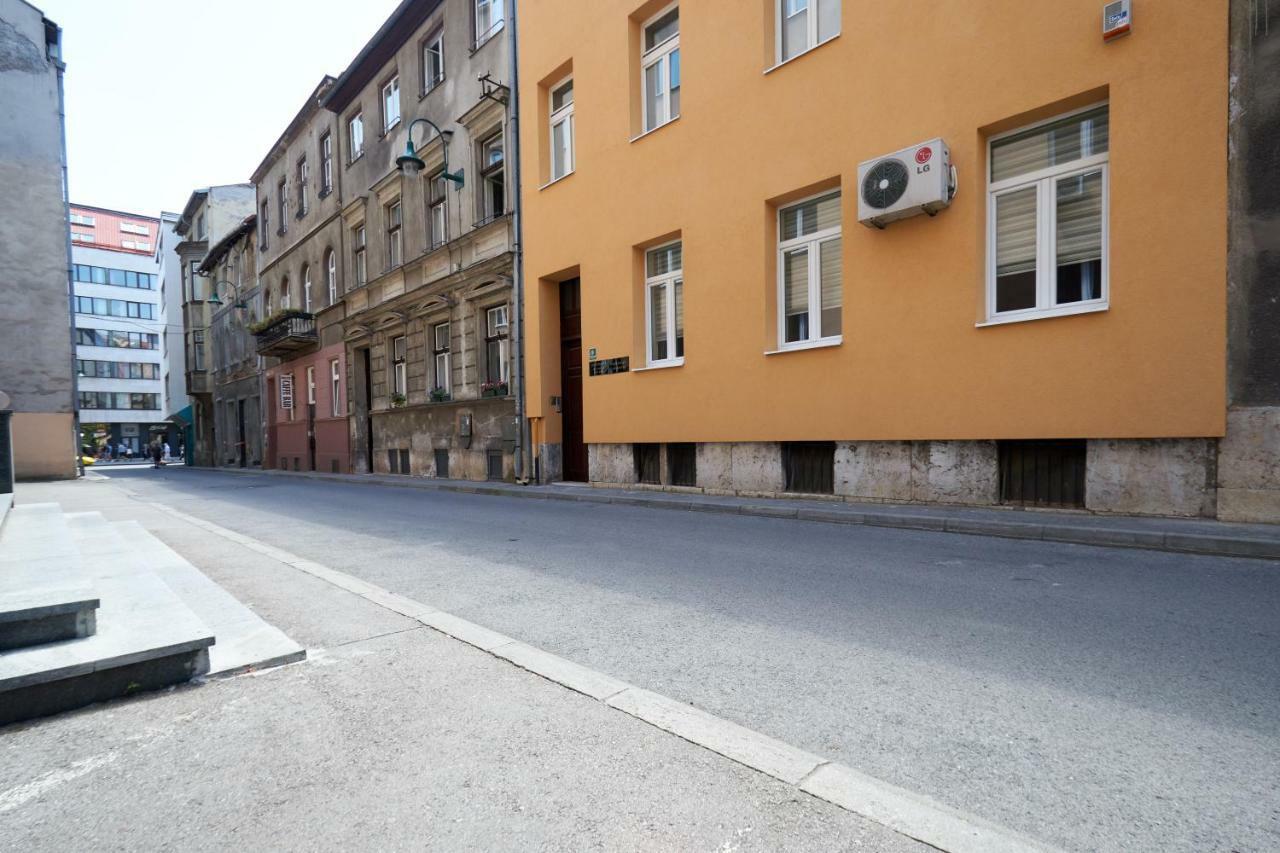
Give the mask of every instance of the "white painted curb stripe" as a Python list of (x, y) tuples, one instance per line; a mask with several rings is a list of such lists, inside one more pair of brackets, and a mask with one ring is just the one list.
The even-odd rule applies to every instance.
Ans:
[(383, 588), (161, 504), (153, 503), (154, 508), (323, 580), (474, 647), (741, 764), (798, 788), (806, 793), (948, 853), (1014, 853), (1021, 851), (1052, 853), (1055, 849), (981, 818), (958, 811), (922, 795), (903, 789), (665, 696), (629, 684)]

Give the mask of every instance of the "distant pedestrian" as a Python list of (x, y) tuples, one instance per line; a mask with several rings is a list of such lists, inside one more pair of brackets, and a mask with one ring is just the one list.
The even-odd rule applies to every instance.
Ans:
[(178, 451), (178, 457), (185, 462), (185, 443), (180, 443)]
[(124, 446), (124, 456), (126, 462), (131, 462), (133, 457), (133, 450), (131, 446)]
[(159, 438), (155, 438), (149, 446), (149, 454), (152, 460), (154, 468), (160, 468), (162, 464), (162, 460), (163, 448)]
[(166, 460), (171, 459), (171, 449), (169, 444), (166, 440), (163, 444), (163, 455)]

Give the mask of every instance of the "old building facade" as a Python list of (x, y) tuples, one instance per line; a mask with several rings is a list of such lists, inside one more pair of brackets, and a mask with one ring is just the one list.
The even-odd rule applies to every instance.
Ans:
[(262, 408), (262, 360), (256, 350), (256, 339), (249, 330), (259, 318), (258, 280), (256, 272), (256, 215), (252, 214), (212, 246), (196, 271), (208, 281), (210, 317), (209, 336), (210, 363), (212, 368), (212, 409), (216, 440), (213, 464), (220, 467), (260, 467), (263, 459), (264, 418)]
[(343, 243), (337, 153), (337, 121), (321, 104), (334, 82), (332, 77), (323, 78), (253, 175), (257, 198), (258, 269), (260, 318), (254, 328), (258, 354), (268, 358), (263, 391), (267, 427), (265, 465), (286, 470), (346, 473), (351, 471), (345, 392), (346, 365), (342, 341)]
[(200, 466), (214, 466), (217, 456), (217, 444), (210, 325), (214, 306), (210, 302), (211, 290), (208, 278), (199, 271), (211, 245), (238, 228), (253, 211), (253, 188), (248, 183), (207, 187), (193, 191), (174, 229), (181, 241), (173, 248), (180, 261), (187, 392), (191, 400), (192, 417), (190, 431), (194, 445), (186, 448), (188, 462)]
[[(514, 189), (507, 180), (508, 80), (509, 47), (502, 4), (464, 0), (414, 0), (403, 3), (323, 97), (333, 123), (334, 154), (342, 199), (343, 339), (347, 369), (353, 466), (355, 471), (475, 479), (513, 479), (517, 430), (514, 399), (512, 273), (514, 238), (510, 214)], [(411, 150), (424, 164), (418, 174), (402, 173), (397, 164), (412, 136)]]
[[(822, 493), (857, 500), (1075, 507), (1099, 512), (1276, 519), (1275, 373), (1260, 367), (1274, 337), (1264, 332), (1266, 268), (1241, 263), (1237, 315), (1255, 317), (1236, 350), (1261, 380), (1233, 379), (1232, 430), (1227, 417), (1228, 4), (1145, 8), (1125, 39), (1105, 40), (1098, 2), (1063, 0), (1049, 18), (1008, 3), (966, 3), (915, 19), (907, 30), (835, 0), (761, 0), (736, 17), (693, 3), (549, 0), (529, 5), (521, 21), (522, 114), (530, 131), (523, 159), (529, 349), (528, 405), (542, 477), (750, 494)], [(1240, 69), (1246, 98), (1272, 97), (1274, 78), (1260, 72), (1275, 55), (1255, 4), (1236, 3), (1236, 48), (1250, 47)], [(945, 181), (929, 215), (873, 222), (876, 204), (931, 169)], [(1237, 218), (1237, 237), (1258, 240), (1272, 188), (1256, 177)], [(852, 100), (821, 96), (832, 81), (877, 81)], [(1225, 467), (1237, 431), (1252, 433), (1253, 461)], [(1272, 105), (1246, 140), (1259, 157)], [(1205, 181), (1169, 181), (1170, 169)], [(1226, 475), (1238, 483), (1223, 503)], [(869, 30), (896, 34), (868, 43)]]

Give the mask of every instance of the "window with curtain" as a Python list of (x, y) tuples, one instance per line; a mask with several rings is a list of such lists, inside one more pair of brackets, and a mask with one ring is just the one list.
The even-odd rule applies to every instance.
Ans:
[(384, 134), (399, 123), (401, 118), (400, 105), (400, 87), (398, 75), (393, 77), (382, 86), (383, 117), (384, 121)]
[(310, 313), (312, 310), (312, 289), (311, 274), (309, 266), (304, 265), (302, 273), (303, 283), (303, 311)]
[(504, 0), (475, 0), (475, 21), (476, 43), (477, 48), (484, 43), (501, 29), (504, 19)]
[(401, 265), (403, 259), (402, 248), (402, 204), (397, 200), (386, 207), (387, 239), (387, 270), (393, 269)]
[(439, 29), (428, 37), (423, 47), (423, 81), (422, 90), (424, 94), (432, 90), (444, 80), (445, 72), (443, 38), (443, 29)]
[(841, 196), (838, 190), (779, 210), (779, 335), (781, 348), (825, 341), (837, 342), (841, 334), (842, 318), (842, 271)]
[(574, 170), (574, 147), (573, 137), (574, 115), (573, 80), (569, 78), (556, 85), (551, 91), (550, 104), (551, 160), (551, 179), (555, 180), (563, 177)]
[(486, 384), (493, 386), (507, 385), (509, 376), (508, 352), (509, 342), (508, 308), (506, 304), (486, 310)]
[(683, 283), (682, 242), (676, 242), (649, 250), (645, 256), (646, 317), (647, 363), (650, 367), (679, 365), (684, 361), (683, 310), (682, 297)]
[(447, 242), (447, 183), (442, 169), (428, 179), (428, 219), (430, 231), (430, 246), (432, 250), (438, 248)]
[(777, 0), (778, 16), (776, 22), (778, 37), (778, 62), (789, 60), (838, 35), (841, 30), (841, 0)]
[(444, 395), (451, 394), (450, 323), (444, 322), (432, 326), (434, 389)]
[(399, 336), (392, 339), (392, 359), (392, 394), (405, 396), (407, 385), (407, 337)]
[(990, 141), (988, 317), (1013, 317), (1068, 313), (1084, 308), (1104, 307), (1108, 297), (1106, 235), (1109, 140), (1108, 106), (1103, 105), (999, 137)]
[(674, 6), (658, 14), (643, 26), (643, 46), (641, 79), (643, 88), (644, 131), (652, 130), (678, 117), (680, 113), (681, 69), (679, 37), (679, 8)]

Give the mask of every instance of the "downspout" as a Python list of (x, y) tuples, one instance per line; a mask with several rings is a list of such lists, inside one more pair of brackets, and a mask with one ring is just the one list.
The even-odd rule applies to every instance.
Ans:
[[(73, 446), (78, 476), (83, 478), (84, 470), (78, 402), (79, 386), (79, 372), (77, 368), (74, 302), (73, 265), (72, 244), (68, 224), (70, 214), (68, 153), (67, 144), (65, 100), (65, 64), (62, 58), (61, 28), (46, 18), (45, 23), (55, 29), (57, 34), (57, 52), (54, 62), (57, 74), (58, 103), (64, 203), (63, 222), (66, 232), (66, 268), (68, 327), (68, 334), (71, 345), (71, 360), (70, 366), (72, 382), (70, 403), (73, 417)], [(45, 45), (48, 57), (49, 46)]]
[(512, 181), (514, 185), (513, 208), (514, 251), (513, 256), (513, 291), (512, 334), (513, 338), (517, 433), (514, 473), (517, 483), (526, 484), (530, 481), (526, 459), (529, 449), (528, 421), (526, 414), (524, 312), (525, 308), (523, 262), (521, 154), (519, 122), (519, 69), (517, 0), (511, 0), (508, 25), (509, 75), (511, 87), (508, 99), (508, 131), (512, 166)]

